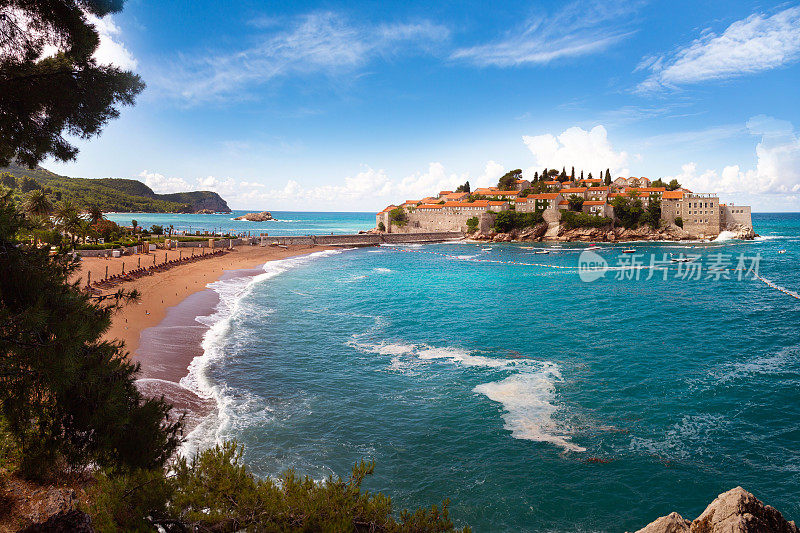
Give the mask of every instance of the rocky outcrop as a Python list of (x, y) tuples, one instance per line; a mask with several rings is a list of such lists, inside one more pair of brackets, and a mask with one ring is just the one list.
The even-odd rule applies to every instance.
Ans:
[(800, 530), (793, 521), (788, 521), (774, 508), (761, 502), (752, 494), (739, 486), (718, 496), (697, 519), (691, 522), (682, 518), (679, 514), (674, 512), (657, 520), (636, 532), (638, 533), (800, 533)]
[[(476, 232), (470, 235), (470, 239), (497, 242), (528, 241), (591, 242), (659, 241), (698, 240), (698, 237), (673, 224), (656, 229), (646, 226), (628, 229), (611, 225), (600, 227), (583, 227), (570, 229), (553, 223), (542, 222), (535, 227), (522, 230), (514, 230), (508, 233), (484, 232)], [(730, 238), (743, 239), (752, 239), (757, 236), (750, 226), (738, 225), (726, 230), (736, 234)]]
[(32, 525), (26, 528), (21, 530), (21, 533), (92, 533), (95, 531), (91, 523), (91, 519), (88, 514), (78, 510), (74, 509), (67, 511), (62, 511), (52, 516), (44, 522)]
[(236, 218), (233, 220), (243, 220), (256, 222), (260, 222), (274, 220), (270, 212), (264, 211), (265, 212), (253, 213), (249, 213), (245, 215)]
[(742, 224), (737, 224), (733, 225), (729, 225), (724, 231), (729, 231), (735, 234), (735, 236), (731, 238), (746, 240), (750, 240), (758, 236), (754, 231), (752, 227)]

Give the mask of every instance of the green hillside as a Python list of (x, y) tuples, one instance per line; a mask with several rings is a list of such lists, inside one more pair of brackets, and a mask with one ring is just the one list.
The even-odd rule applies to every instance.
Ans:
[(97, 205), (105, 212), (194, 212), (208, 210), (218, 212), (230, 212), (227, 203), (217, 193), (209, 191), (198, 191), (167, 194), (156, 194), (145, 184), (137, 180), (112, 178), (95, 179), (73, 178), (58, 175), (40, 167), (30, 169), (12, 164), (10, 167), (0, 168), (0, 174), (7, 172), (17, 178), (14, 187), (14, 196), (20, 196), (32, 188), (44, 188), (56, 201), (69, 200), (80, 206)]

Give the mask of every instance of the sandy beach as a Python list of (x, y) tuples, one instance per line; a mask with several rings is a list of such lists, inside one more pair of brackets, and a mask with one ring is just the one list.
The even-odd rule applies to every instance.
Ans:
[[(319, 246), (294, 245), (287, 248), (251, 246), (236, 247), (222, 255), (177, 265), (167, 270), (116, 285), (127, 290), (137, 289), (141, 295), (139, 302), (128, 304), (115, 315), (112, 325), (106, 335), (106, 339), (119, 339), (124, 341), (127, 349), (137, 359), (146, 359), (146, 354), (137, 353), (142, 331), (159, 324), (165, 317), (168, 309), (177, 305), (192, 294), (205, 290), (207, 284), (217, 280), (227, 271), (256, 268), (267, 262), (312, 253), (330, 248)], [(106, 275), (121, 274), (123, 267), (127, 271), (140, 265), (144, 267), (153, 264), (154, 256), (157, 263), (163, 263), (166, 254), (168, 259), (177, 259), (180, 252), (159, 250), (153, 253), (115, 258), (82, 258), (80, 273), (81, 283), (85, 284), (89, 272), (93, 281), (102, 279)], [(181, 252), (185, 255), (189, 252), (185, 249)], [(105, 290), (114, 291), (117, 287)]]

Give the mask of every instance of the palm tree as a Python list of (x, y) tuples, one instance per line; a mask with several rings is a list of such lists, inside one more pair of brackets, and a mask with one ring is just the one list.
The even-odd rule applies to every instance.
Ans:
[(37, 189), (29, 193), (24, 204), (24, 209), (27, 214), (36, 217), (47, 218), (53, 210), (53, 205), (43, 190)]
[(99, 206), (95, 204), (88, 206), (87, 212), (91, 224), (95, 224), (104, 218), (103, 213)]

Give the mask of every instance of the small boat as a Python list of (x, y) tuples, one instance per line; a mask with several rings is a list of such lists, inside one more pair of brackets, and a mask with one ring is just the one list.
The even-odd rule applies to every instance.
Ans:
[(538, 254), (549, 254), (549, 251), (547, 250), (537, 250), (533, 253)]
[(684, 257), (678, 257), (676, 258), (671, 258), (671, 262), (678, 263), (685, 263), (690, 262), (693, 260), (692, 259)]
[(786, 253), (786, 250), (784, 249), (778, 251), (779, 254), (783, 254)]
[(636, 251), (636, 249), (632, 249), (632, 248), (630, 249), (626, 249), (622, 251), (622, 253), (631, 254), (635, 253)]
[(485, 251), (490, 251), (493, 249), (490, 247), (486, 248), (482, 248), (482, 251), (487, 252)]
[(600, 248), (600, 247), (596, 245), (593, 245), (585, 249), (590, 250), (595, 250)]

